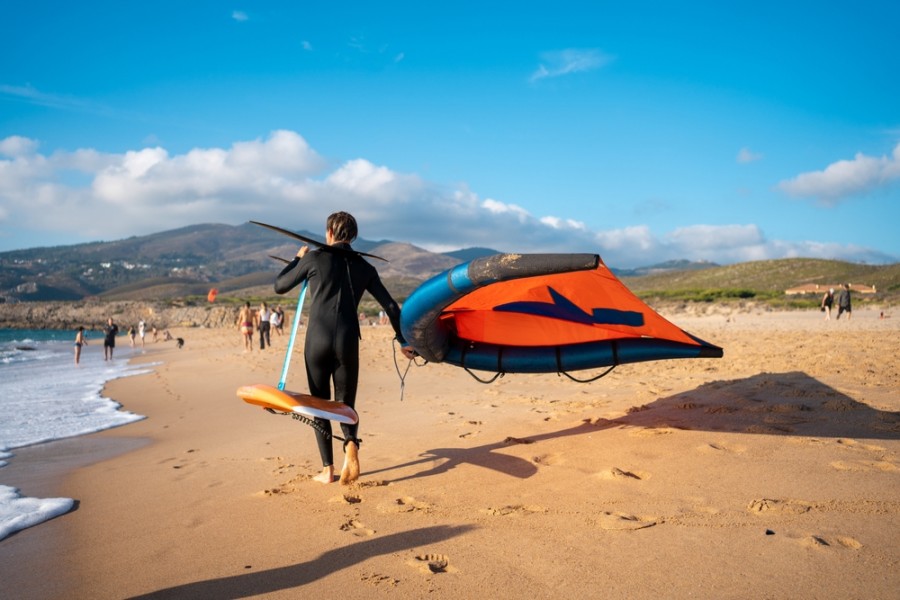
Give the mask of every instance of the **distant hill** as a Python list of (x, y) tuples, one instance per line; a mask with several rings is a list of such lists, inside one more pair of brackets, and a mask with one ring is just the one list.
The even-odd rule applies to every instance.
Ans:
[[(194, 225), (174, 230), (120, 240), (54, 247), (41, 247), (0, 253), (0, 298), (9, 301), (41, 301), (78, 300), (90, 297), (136, 300), (206, 294), (210, 286), (230, 292), (258, 286), (271, 286), (273, 276), (284, 265), (271, 257), (293, 258), (301, 242), (249, 223), (236, 226), (213, 224)], [(406, 243), (357, 239), (353, 248), (387, 258), (390, 262), (373, 261), (384, 279), (399, 290), (411, 289), (421, 281), (462, 261), (454, 256), (430, 252)], [(301, 235), (323, 242), (323, 235), (297, 230)], [(476, 249), (478, 255), (497, 253), (486, 249)]]
[(689, 261), (684, 259), (668, 261), (649, 266), (632, 269), (618, 269), (611, 266), (611, 270), (619, 277), (632, 277), (670, 273), (678, 271), (690, 271), (707, 269), (719, 266), (715, 263), (704, 261)]
[(671, 299), (708, 301), (726, 299), (750, 299), (787, 307), (808, 305), (819, 302), (819, 293), (787, 299), (785, 290), (806, 284), (818, 284), (824, 286), (845, 283), (873, 286), (879, 291), (871, 296), (855, 295), (858, 301), (882, 303), (892, 305), (900, 303), (900, 263), (876, 266), (821, 259), (791, 258), (787, 259), (756, 261), (696, 270), (687, 270), (622, 277), (623, 283), (642, 298), (664, 300)]
[[(271, 257), (293, 258), (300, 243), (270, 230), (247, 223), (239, 226), (204, 224), (122, 240), (55, 247), (34, 248), (0, 253), (0, 301), (72, 301), (91, 299), (144, 301), (204, 297), (212, 286), (218, 288), (222, 302), (272, 296), (272, 279), (284, 264)], [(671, 261), (637, 269), (613, 270), (629, 288), (643, 297), (693, 299), (781, 297), (788, 288), (810, 283), (828, 285), (843, 282), (874, 286), (880, 291), (874, 300), (896, 302), (900, 295), (900, 264), (876, 266), (817, 259), (782, 259), (721, 266), (709, 262)], [(356, 240), (354, 248), (385, 258), (390, 262), (372, 260), (393, 295), (401, 301), (424, 280), (462, 262), (498, 252), (487, 248), (470, 248), (448, 253), (434, 253), (405, 242)], [(322, 240), (322, 235), (298, 230), (307, 237)]]
[(757, 261), (699, 269), (682, 270), (648, 274), (640, 276), (622, 276), (623, 281), (634, 291), (646, 291), (658, 289), (745, 288), (763, 291), (782, 292), (792, 287), (808, 283), (820, 283), (826, 285), (837, 283), (854, 283), (872, 285), (885, 292), (895, 291), (900, 293), (900, 263), (878, 266), (820, 259), (795, 258)]
[(473, 247), (444, 253), (445, 255), (457, 260), (460, 262), (467, 262), (481, 257), (493, 255), (498, 253), (498, 251), (481, 247)]

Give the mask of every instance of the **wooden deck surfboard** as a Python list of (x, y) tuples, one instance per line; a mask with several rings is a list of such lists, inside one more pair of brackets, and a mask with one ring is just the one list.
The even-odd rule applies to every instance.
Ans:
[(237, 391), (237, 396), (248, 403), (284, 413), (295, 413), (312, 418), (321, 418), (335, 421), (339, 423), (354, 424), (358, 422), (358, 416), (355, 410), (343, 403), (323, 399), (305, 394), (279, 390), (273, 386), (262, 384), (241, 386)]

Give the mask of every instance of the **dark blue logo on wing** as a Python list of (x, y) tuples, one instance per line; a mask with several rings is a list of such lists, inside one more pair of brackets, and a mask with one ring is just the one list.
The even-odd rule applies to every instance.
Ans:
[(511, 302), (494, 307), (495, 311), (511, 312), (552, 318), (589, 325), (617, 325), (633, 327), (639, 327), (645, 324), (642, 312), (626, 311), (608, 308), (595, 308), (589, 313), (580, 308), (564, 296), (553, 289), (547, 287), (554, 302), (541, 302), (525, 301)]

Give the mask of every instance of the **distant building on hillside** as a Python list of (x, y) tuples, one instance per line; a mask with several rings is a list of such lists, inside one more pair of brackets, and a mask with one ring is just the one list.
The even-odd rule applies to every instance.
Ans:
[[(832, 284), (828, 285), (820, 284), (805, 284), (794, 287), (785, 290), (785, 295), (818, 294), (823, 294), (829, 289), (834, 289), (836, 294), (843, 286), (843, 284)], [(877, 292), (875, 286), (869, 286), (858, 284), (850, 284), (850, 291), (865, 294), (873, 294)]]

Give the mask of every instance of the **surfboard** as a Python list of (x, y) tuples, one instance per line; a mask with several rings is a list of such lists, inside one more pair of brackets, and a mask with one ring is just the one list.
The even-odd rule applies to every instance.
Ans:
[(310, 395), (280, 390), (273, 386), (262, 384), (257, 384), (239, 387), (236, 395), (247, 403), (284, 413), (293, 413), (312, 418), (322, 418), (346, 424), (357, 424), (358, 416), (355, 410), (344, 403), (326, 400)]

